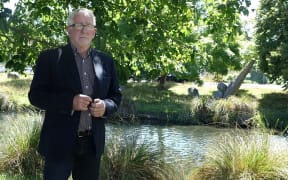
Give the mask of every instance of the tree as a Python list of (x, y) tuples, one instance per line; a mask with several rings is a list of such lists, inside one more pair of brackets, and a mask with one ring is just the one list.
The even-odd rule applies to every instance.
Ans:
[(259, 66), (262, 71), (265, 72), (270, 81), (273, 82), (281, 83), (286, 90), (288, 89), (288, 2), (284, 0), (262, 0), (261, 2), (259, 11), (257, 17), (257, 28), (256, 33), (257, 35), (256, 40), (257, 48), (259, 56)]
[(8, 45), (0, 48), (0, 53), (8, 68), (21, 71), (28, 65), (33, 65), (37, 56), (42, 49), (53, 47), (60, 43), (64, 43), (68, 40), (65, 35), (65, 22), (70, 9), (76, 7), (87, 7), (93, 9), (97, 18), (97, 35), (93, 43), (98, 49), (110, 53), (115, 57), (120, 79), (125, 80), (131, 75), (142, 76), (153, 79), (161, 74), (172, 72), (193, 81), (200, 82), (199, 74), (205, 71), (227, 75), (228, 69), (241, 69), (241, 56), (236, 38), (241, 34), (241, 26), (239, 18), (240, 13), (248, 14), (247, 8), (250, 4), (250, 0), (195, 0), (188, 2), (181, 0), (166, 1), (160, 0), (107, 0), (101, 1), (77, 0), (39, 0), (35, 1), (29, 0), (19, 0), (14, 14), (9, 19), (9, 32), (0, 34), (0, 42)]

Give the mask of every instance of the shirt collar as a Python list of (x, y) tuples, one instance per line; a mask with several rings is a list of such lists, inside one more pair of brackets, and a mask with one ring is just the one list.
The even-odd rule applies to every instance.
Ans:
[[(78, 56), (82, 57), (75, 46), (74, 45), (70, 43), (71, 47), (73, 51), (74, 55), (78, 55)], [(86, 58), (90, 56), (92, 50), (90, 46), (85, 57), (83, 58)]]

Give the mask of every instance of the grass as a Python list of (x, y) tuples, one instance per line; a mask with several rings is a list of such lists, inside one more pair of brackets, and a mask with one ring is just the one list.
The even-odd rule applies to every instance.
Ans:
[[(232, 125), (238, 122), (235, 117), (241, 116), (241, 118), (246, 117), (249, 121), (251, 118), (251, 114), (260, 114), (257, 118), (264, 122), (256, 124), (263, 124), (267, 127), (283, 130), (287, 127), (288, 123), (288, 106), (287, 108), (288, 93), (274, 86), (251, 84), (243, 84), (233, 99), (215, 101), (212, 97), (213, 92), (217, 90), (217, 83), (213, 82), (205, 82), (203, 86), (198, 86), (192, 83), (177, 83), (167, 82), (165, 85), (165, 90), (159, 91), (157, 82), (151, 83), (134, 83), (123, 85), (123, 100), (130, 103), (123, 103), (122, 107), (127, 106), (126, 109), (133, 109), (133, 111), (129, 110), (125, 113), (135, 114), (139, 117), (144, 114), (144, 119), (150, 116), (155, 118), (158, 123), (183, 124), (211, 124), (220, 122), (227, 123), (232, 121)], [(18, 107), (32, 108), (28, 100), (27, 96), (32, 76), (23, 76), (19, 79), (8, 79), (5, 73), (0, 73), (0, 106), (2, 111), (12, 109), (22, 109)], [(200, 100), (196, 100), (192, 96), (188, 96), (188, 87), (194, 87), (198, 89), (200, 94)], [(129, 116), (134, 118), (136, 116)]]
[(7, 95), (9, 98), (9, 100), (15, 104), (20, 105), (29, 106), (28, 96), (27, 98), (27, 96), (30, 85), (32, 78), (31, 74), (26, 76), (22, 75), (20, 79), (8, 79), (6, 73), (0, 73), (0, 84), (1, 90), (0, 88), (0, 93)]
[(39, 115), (35, 116), (35, 114), (27, 114), (17, 117), (13, 117), (13, 119), (6, 119), (10, 122), (1, 132), (4, 134), (1, 136), (0, 157), (0, 174), (4, 173), (8, 175), (15, 176), (36, 177), (40, 175), (42, 171), (42, 165), (43, 161), (37, 151), (38, 144), (40, 131), (40, 126), (41, 116)]
[[(169, 164), (165, 161), (162, 153), (157, 150), (151, 150), (150, 145), (144, 142), (139, 142), (137, 134), (130, 134), (128, 137), (120, 134), (114, 134), (107, 144), (101, 164), (101, 169), (100, 173), (101, 179), (117, 179), (121, 180), (138, 179), (172, 180), (183, 179), (184, 174), (178, 173), (176, 166)], [(35, 114), (29, 114), (11, 119), (6, 120), (12, 123), (9, 123), (6, 129), (0, 131), (4, 133), (1, 137), (0, 145), (0, 179), (18, 179), (20, 180), (41, 179), (43, 167), (43, 160), (37, 152), (38, 143), (40, 131), (41, 119), (39, 115), (34, 113)]]
[[(165, 123), (188, 124), (220, 124), (235, 127), (236, 124), (257, 125), (261, 124), (266, 127), (270, 127), (281, 130), (284, 130), (288, 123), (287, 115), (288, 117), (287, 105), (288, 93), (281, 90), (273, 85), (272, 86), (252, 84), (243, 84), (242, 86), (235, 96), (230, 97), (226, 99), (215, 100), (212, 96), (213, 92), (217, 89), (217, 83), (207, 83), (208, 85), (201, 86), (199, 87), (191, 83), (170, 83), (166, 83), (166, 90), (159, 91), (157, 88), (158, 84), (154, 83), (133, 83), (125, 86), (123, 92), (124, 100), (127, 99), (133, 101), (133, 107), (135, 105), (136, 113), (153, 115), (165, 119)], [(188, 95), (187, 89), (190, 87), (196, 87), (200, 93), (200, 98), (194, 98)]]
[(256, 112), (255, 113), (256, 109), (255, 100), (254, 102), (248, 98), (238, 98), (234, 96), (232, 96), (226, 99), (221, 99), (213, 102), (211, 106), (212, 106), (211, 109), (213, 109), (213, 115), (212, 119), (213, 123), (218, 123), (232, 125), (236, 125), (234, 126), (241, 125), (245, 125), (245, 123), (252, 123), (249, 120), (253, 118)]
[[(124, 138), (124, 142), (116, 138), (111, 144), (107, 144), (107, 149), (103, 157), (102, 172), (102, 176), (109, 178), (117, 176), (123, 179), (133, 179), (133, 177), (147, 177), (151, 179), (193, 179), (196, 177), (210, 177), (214, 177), (220, 179), (242, 179), (256, 179), (260, 177), (265, 179), (280, 179), (287, 176), (287, 153), (280, 148), (271, 148), (269, 136), (251, 136), (237, 135), (235, 136), (228, 136), (221, 140), (212, 149), (207, 157), (207, 163), (202, 166), (189, 177), (184, 177), (180, 168), (175, 165), (171, 166), (163, 160), (163, 155), (156, 151), (152, 151), (145, 142), (139, 143), (134, 136)], [(283, 129), (287, 126), (287, 106), (288, 94), (278, 89), (260, 88), (260, 86), (243, 86), (237, 94), (237, 95), (227, 99), (216, 101), (211, 98), (211, 94), (217, 89), (216, 84), (198, 87), (190, 83), (183, 84), (179, 83), (166, 83), (166, 90), (158, 91), (156, 83), (135, 83), (125, 85), (123, 89), (123, 98), (134, 105), (135, 113), (142, 113), (157, 114), (169, 120), (188, 120), (197, 123), (196, 119), (201, 119), (208, 124), (212, 118), (213, 122), (238, 122), (243, 116), (249, 119), (254, 113), (254, 118), (263, 120), (266, 127), (278, 128)], [(34, 126), (32, 119), (29, 115), (17, 121), (11, 119), (11, 130), (0, 137), (3, 144), (0, 151), (0, 179), (24, 179), (35, 179), (41, 175), (42, 161), (36, 152), (36, 148), (39, 130), (39, 126)], [(0, 94), (4, 94), (2, 100), (1, 109), (4, 103), (9, 107), (19, 106), (30, 107), (27, 95), (32, 76), (14, 80), (7, 79), (5, 74), (0, 74)], [(192, 86), (198, 88), (201, 98), (194, 98), (187, 95), (187, 89)], [(287, 146), (283, 149), (287, 150)], [(7, 134), (10, 136), (3, 136)]]
[(164, 155), (158, 150), (152, 150), (150, 144), (143, 142), (139, 142), (137, 134), (131, 134), (124, 136), (115, 134), (109, 141), (109, 142), (106, 146), (106, 150), (104, 153), (100, 173), (100, 179), (107, 179), (130, 180), (138, 179), (149, 180), (180, 180), (184, 179), (184, 175), (180, 173), (179, 169), (175, 168), (177, 165), (172, 165), (167, 163), (164, 159)]
[(276, 144), (272, 144), (271, 137), (266, 133), (253, 133), (243, 134), (236, 131), (234, 135), (226, 135), (211, 147), (207, 154), (206, 161), (202, 166), (190, 174), (187, 179), (200, 180), (213, 179), (217, 180), (224, 179), (230, 180), (239, 179), (249, 179), (253, 180), (260, 179), (286, 179), (288, 176), (288, 170), (287, 166), (288, 160), (287, 143), (284, 142)]
[[(288, 162), (288, 145), (285, 139), (275, 141), (271, 141), (272, 136), (267, 133), (256, 131), (238, 131), (236, 128), (234, 134), (227, 134), (218, 139), (217, 143), (209, 144), (207, 153), (204, 164), (200, 165), (196, 170), (194, 169), (187, 175), (184, 174), (183, 169), (177, 164), (170, 164), (166, 162), (165, 155), (158, 150), (152, 149), (150, 145), (144, 141), (140, 142), (136, 133), (123, 134), (115, 133), (108, 142), (102, 159), (100, 175), (102, 179), (112, 179), (127, 180), (131, 179), (184, 180), (198, 180), (213, 179), (217, 180), (221, 179), (225, 180), (244, 179), (286, 179), (288, 176), (288, 170), (287, 166)], [(6, 128), (10, 134), (4, 132), (1, 141), (2, 144), (0, 152), (4, 153), (0, 156), (0, 180), (12, 179), (26, 180), (35, 179), (41, 179), (41, 170), (43, 165), (41, 157), (36, 153), (36, 147), (39, 136), (39, 131), (41, 122), (38, 115), (33, 114), (29, 114), (20, 118), (14, 117), (8, 121), (13, 122)]]

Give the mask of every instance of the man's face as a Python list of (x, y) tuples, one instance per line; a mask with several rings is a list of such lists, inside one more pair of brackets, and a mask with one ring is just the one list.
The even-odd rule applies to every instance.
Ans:
[[(93, 19), (84, 13), (83, 12), (79, 12), (79, 13), (75, 15), (73, 20), (74, 22), (74, 26), (68, 26), (67, 29), (68, 35), (70, 39), (70, 42), (78, 49), (88, 49), (90, 46), (91, 42), (94, 37), (96, 33), (96, 28), (92, 28), (91, 30), (91, 26), (93, 26)], [(79, 25), (84, 25), (83, 29), (79, 28)], [(90, 28), (86, 26), (90, 24)], [(78, 25), (78, 27), (77, 26), (75, 25)]]

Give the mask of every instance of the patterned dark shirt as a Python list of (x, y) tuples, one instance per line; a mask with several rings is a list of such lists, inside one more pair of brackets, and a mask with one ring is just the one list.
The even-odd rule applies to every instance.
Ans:
[[(95, 74), (94, 72), (92, 59), (91, 54), (91, 49), (89, 49), (87, 55), (84, 57), (81, 56), (75, 47), (72, 46), (73, 51), (79, 74), (81, 80), (82, 90), (82, 94), (86, 95), (91, 97), (93, 93), (94, 83)], [(92, 130), (92, 124), (91, 115), (88, 109), (87, 111), (83, 111), (81, 112), (80, 121), (78, 129), (78, 131)]]

